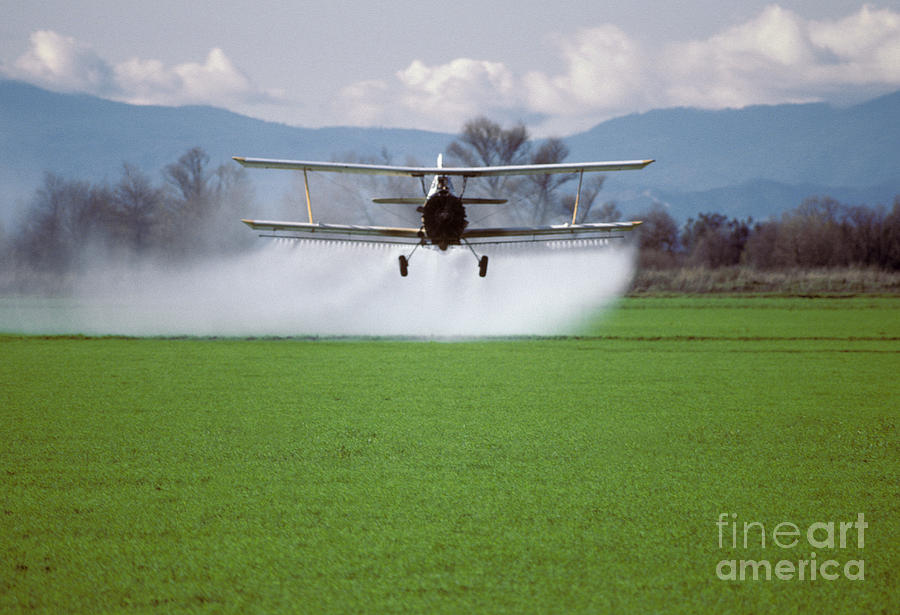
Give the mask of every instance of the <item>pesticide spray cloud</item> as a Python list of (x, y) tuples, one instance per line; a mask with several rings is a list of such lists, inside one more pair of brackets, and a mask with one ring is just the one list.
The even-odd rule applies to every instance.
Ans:
[(627, 245), (581, 248), (491, 246), (489, 276), (480, 279), (474, 256), (464, 249), (445, 252), (420, 248), (410, 263), (409, 277), (399, 277), (396, 247), (287, 241), (273, 241), (254, 252), (173, 269), (147, 263), (120, 267), (109, 263), (94, 267), (77, 280), (74, 299), (68, 306), (21, 312), (2, 328), (29, 332), (139, 335), (258, 336), (405, 336), (433, 338), (557, 334), (571, 333), (623, 294), (635, 271), (635, 250)]

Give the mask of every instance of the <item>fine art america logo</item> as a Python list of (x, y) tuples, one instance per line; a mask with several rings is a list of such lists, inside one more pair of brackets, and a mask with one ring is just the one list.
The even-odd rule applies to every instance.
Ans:
[[(840, 559), (841, 550), (847, 549), (862, 550), (864, 546), (864, 531), (869, 525), (860, 511), (855, 521), (817, 521), (804, 528), (786, 520), (768, 528), (762, 522), (739, 522), (737, 513), (721, 513), (716, 523), (719, 549), (760, 549), (765, 550), (776, 549), (777, 557), (770, 559), (721, 559), (716, 566), (716, 574), (719, 579), (727, 581), (766, 580), (783, 580), (814, 581), (821, 579), (832, 581), (842, 577), (851, 580), (865, 580), (864, 559)], [(839, 559), (831, 559), (832, 553)]]

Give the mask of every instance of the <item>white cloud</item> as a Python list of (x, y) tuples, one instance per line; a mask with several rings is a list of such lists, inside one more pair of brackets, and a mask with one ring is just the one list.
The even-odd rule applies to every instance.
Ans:
[(182, 105), (187, 104), (211, 104), (224, 107), (274, 101), (277, 96), (256, 87), (250, 79), (235, 66), (221, 49), (215, 48), (210, 51), (204, 63), (188, 62), (168, 67), (158, 60), (134, 58), (117, 64), (108, 63), (86, 44), (52, 31), (37, 31), (31, 35), (29, 49), (15, 61), (12, 69), (7, 71), (7, 76), (31, 82), (53, 90), (82, 92), (134, 104)]
[(871, 91), (888, 91), (900, 87), (900, 12), (866, 6), (843, 19), (814, 22), (773, 4), (750, 21), (727, 29), (707, 39), (684, 41), (657, 48), (642, 45), (614, 25), (583, 28), (570, 37), (557, 36), (553, 41), (561, 60), (560, 71), (515, 74), (504, 63), (462, 59), (431, 67), (417, 60), (390, 79), (362, 82), (345, 88), (341, 96), (353, 122), (421, 127), (453, 131), (472, 116), (485, 115), (506, 121), (526, 116), (543, 118), (537, 133), (580, 131), (611, 117), (658, 107), (687, 106), (714, 108), (821, 100), (863, 85)]
[(651, 108), (682, 106), (712, 108), (822, 100), (855, 100), (900, 88), (900, 10), (866, 6), (835, 20), (810, 20), (773, 3), (751, 19), (709, 37), (661, 45), (641, 42), (615, 25), (599, 24), (547, 39), (558, 65), (550, 70), (515, 71), (501, 59), (459, 58), (433, 65), (418, 59), (401, 69), (344, 86), (333, 96), (324, 91), (317, 94), (328, 101), (320, 105), (314, 95), (303, 105), (289, 102), (282, 93), (261, 89), (217, 47), (202, 61), (167, 65), (157, 59), (137, 58), (110, 64), (86, 44), (51, 31), (33, 32), (27, 51), (3, 71), (6, 76), (29, 81), (51, 89), (84, 92), (136, 104), (211, 104), (271, 119), (297, 121), (301, 113), (306, 123), (400, 126), (455, 132), (469, 119), (482, 114), (503, 122), (526, 121), (537, 134), (565, 134), (585, 129), (605, 119)]
[(49, 30), (33, 32), (30, 37), (30, 47), (14, 64), (13, 75), (43, 86), (65, 91), (89, 91), (104, 95), (115, 91), (115, 87), (112, 70), (91, 48), (70, 37), (66, 37)]
[(170, 68), (155, 60), (132, 59), (115, 66), (116, 81), (123, 93), (123, 99), (129, 102), (141, 104), (177, 104), (200, 103), (222, 104), (240, 102), (251, 102), (266, 98), (266, 94), (258, 90), (246, 75), (236, 68), (221, 49), (215, 48), (208, 53), (205, 63), (183, 63)]
[[(342, 89), (339, 101), (341, 112), (347, 119), (349, 124), (365, 126), (384, 125), (394, 125), (394, 118), (390, 112), (397, 106), (392, 100), (390, 86), (387, 82), (379, 80), (368, 80), (354, 83)], [(396, 124), (404, 127), (408, 124)]]
[(810, 98), (802, 87), (797, 87), (799, 81), (807, 78), (807, 69), (814, 61), (814, 55), (802, 21), (793, 13), (776, 6), (769, 6), (757, 18), (705, 40), (673, 44), (660, 62), (667, 77), (662, 99), (671, 104), (697, 106), (706, 108), (737, 107), (755, 103), (767, 103)]
[(565, 69), (554, 76), (535, 71), (527, 73), (521, 81), (521, 89), (529, 108), (546, 116), (540, 132), (567, 132), (589, 128), (601, 119), (647, 106), (644, 84), (648, 82), (648, 68), (641, 63), (645, 53), (636, 42), (620, 29), (611, 25), (582, 29), (570, 38), (558, 37), (556, 41)]
[(615, 26), (607, 25), (578, 31), (572, 40), (560, 37), (557, 41), (565, 66), (565, 71), (555, 77), (538, 72), (531, 72), (525, 75), (523, 81), (526, 97), (532, 107), (544, 113), (576, 113), (585, 108), (619, 108), (630, 101), (644, 79), (644, 70), (639, 61), (643, 55), (636, 42)]
[(884, 82), (894, 84), (900, 83), (900, 13), (886, 9), (880, 10), (865, 5), (859, 13), (835, 22), (812, 22), (809, 27), (810, 39), (814, 45), (833, 54), (836, 61), (822, 66), (821, 78), (841, 82)]
[(519, 104), (516, 80), (511, 71), (501, 63), (460, 58), (443, 65), (429, 66), (418, 60), (413, 61), (408, 67), (395, 73), (393, 82), (374, 80), (358, 82), (343, 89), (342, 94), (346, 111), (353, 123), (414, 126), (436, 129), (457, 130), (467, 119), (480, 114), (503, 113)]
[(794, 13), (773, 5), (768, 7), (754, 20), (705, 40), (672, 45), (661, 63), (667, 74), (663, 103), (713, 108), (745, 106), (751, 104), (819, 100), (831, 93), (861, 85), (892, 89), (900, 86), (900, 13), (863, 7), (859, 12), (844, 19), (827, 22), (806, 21)]

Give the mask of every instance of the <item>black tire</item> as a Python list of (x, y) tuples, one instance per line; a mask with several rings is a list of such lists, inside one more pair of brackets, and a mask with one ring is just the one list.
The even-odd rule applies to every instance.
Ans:
[(488, 264), (488, 256), (484, 255), (479, 261), (479, 277), (486, 277)]
[(405, 278), (408, 274), (408, 259), (404, 255), (400, 255), (399, 257), (400, 275)]

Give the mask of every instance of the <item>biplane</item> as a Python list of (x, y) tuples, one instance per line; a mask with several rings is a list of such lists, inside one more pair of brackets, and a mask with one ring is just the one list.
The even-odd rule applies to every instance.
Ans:
[[(486, 276), (489, 256), (477, 254), (475, 246), (506, 243), (561, 241), (621, 237), (615, 233), (632, 230), (642, 222), (636, 221), (605, 223), (576, 223), (584, 173), (642, 169), (654, 161), (646, 160), (469, 167), (444, 167), (440, 155), (436, 167), (426, 167), (284, 160), (234, 156), (235, 161), (248, 168), (284, 169), (303, 172), (308, 218), (308, 222), (288, 222), (242, 219), (252, 229), (269, 233), (260, 236), (330, 241), (349, 241), (382, 243), (413, 246), (411, 252), (399, 256), (400, 275), (406, 277), (412, 256), (420, 246), (433, 246), (443, 251), (453, 247), (467, 247), (476, 258), (480, 277)], [(308, 178), (308, 172), (325, 172), (416, 177), (421, 181), (423, 197), (411, 198), (374, 198), (373, 202), (384, 204), (417, 204), (422, 221), (419, 227), (393, 227), (319, 223), (313, 221)], [(472, 178), (557, 173), (578, 174), (579, 180), (571, 223), (537, 226), (478, 228), (469, 227), (466, 205), (497, 205), (506, 203), (507, 199), (464, 197), (467, 182)], [(459, 194), (455, 194), (451, 178), (460, 178), (463, 186)], [(432, 177), (430, 187), (426, 189), (426, 177)]]

